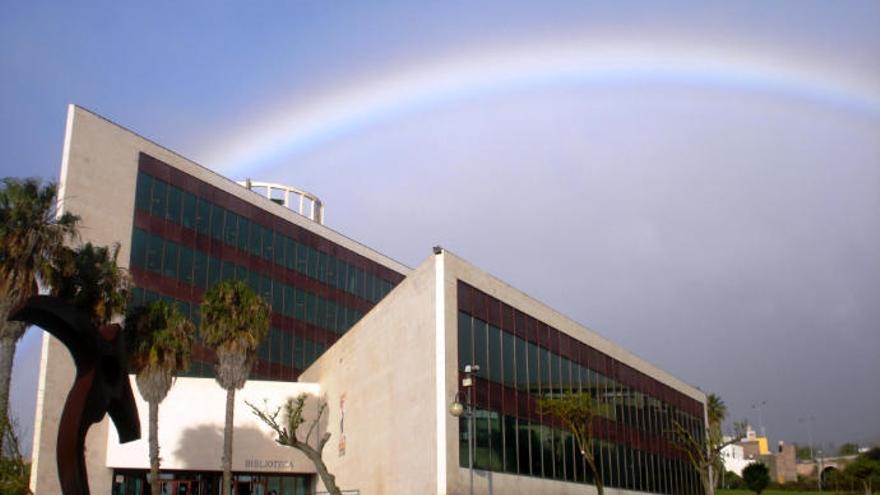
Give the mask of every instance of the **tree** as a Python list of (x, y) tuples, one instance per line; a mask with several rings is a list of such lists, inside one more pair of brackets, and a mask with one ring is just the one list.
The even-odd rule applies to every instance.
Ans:
[(859, 452), (859, 446), (854, 443), (848, 442), (840, 446), (838, 450), (838, 456), (848, 456), (857, 455)]
[(758, 495), (770, 484), (770, 477), (768, 467), (761, 463), (751, 463), (743, 469), (742, 476), (746, 486), (750, 490), (754, 492)]
[(717, 429), (720, 436), (720, 429), (723, 422), (727, 417), (727, 407), (723, 400), (716, 394), (712, 393), (707, 396), (707, 415), (709, 427)]
[(567, 393), (557, 397), (549, 397), (538, 399), (537, 404), (538, 412), (558, 418), (573, 435), (577, 443), (581, 454), (594, 474), (598, 495), (604, 495), (604, 485), (601, 474), (597, 469), (593, 452), (593, 421), (598, 412), (598, 407), (589, 393), (583, 392), (579, 393)]
[(149, 406), (149, 452), (151, 471), (151, 495), (160, 495), (159, 471), (160, 467), (158, 435), (158, 408), (170, 389), (177, 374), (189, 368), (191, 351), (194, 340), (195, 329), (193, 324), (179, 312), (177, 306), (164, 301), (155, 301), (143, 306), (136, 307), (127, 315), (125, 323), (125, 333), (129, 362), (136, 375), (136, 381), (140, 394)]
[(690, 462), (698, 473), (706, 495), (714, 493), (715, 482), (714, 478), (713, 467), (721, 463), (721, 451), (727, 446), (738, 442), (745, 437), (746, 423), (742, 422), (734, 423), (733, 435), (725, 439), (721, 435), (720, 428), (716, 429), (709, 427), (700, 435), (690, 430), (675, 420), (671, 420), (672, 428), (670, 432), (672, 444), (687, 455)]
[(0, 453), (0, 494), (9, 495), (31, 495), (32, 493), (29, 487), (30, 465), (22, 456), (14, 422), (5, 417), (0, 420), (3, 424), (1, 430), (5, 438), (2, 443), (3, 449)]
[[(16, 306), (37, 293), (39, 284), (47, 285), (52, 276), (57, 259), (64, 248), (64, 243), (76, 238), (78, 217), (68, 212), (58, 215), (57, 208), (57, 187), (51, 183), (44, 185), (37, 179), (24, 179), (4, 178), (0, 183), (0, 418), (8, 417), (9, 388), (15, 348), (26, 328), (23, 323), (7, 321), (10, 311)], [(0, 449), (2, 445), (5, 430), (0, 430)]]
[(796, 445), (796, 456), (797, 460), (813, 460), (813, 456), (812, 447), (806, 446)]
[(114, 316), (123, 314), (127, 306), (130, 294), (131, 282), (129, 274), (117, 265), (119, 246), (118, 242), (110, 247), (97, 246), (87, 243), (74, 249), (64, 249), (59, 256), (56, 269), (51, 275), (54, 279), (52, 293), (79, 308), (89, 312), (93, 323), (98, 327), (108, 324)]
[(268, 333), (270, 310), (269, 304), (257, 295), (243, 281), (222, 281), (207, 291), (201, 310), (202, 319), (200, 331), (204, 344), (215, 351), (217, 358), (215, 366), (215, 378), (219, 385), (227, 391), (223, 457), (223, 495), (229, 495), (231, 487), (231, 464), (233, 448), (233, 414), (235, 391), (243, 387), (246, 382), (253, 364), (258, 346)]
[(261, 409), (250, 403), (246, 402), (256, 416), (274, 430), (277, 436), (276, 443), (299, 450), (313, 463), (329, 495), (341, 495), (341, 491), (335, 483), (335, 476), (330, 473), (322, 458), (323, 450), (331, 436), (331, 432), (326, 432), (318, 438), (316, 433), (316, 445), (312, 447), (311, 440), (312, 434), (317, 432), (322, 415), (326, 412), (327, 404), (324, 399), (319, 402), (317, 415), (311, 422), (304, 438), (300, 439), (298, 430), (306, 421), (304, 414), (304, 408), (307, 398), (307, 394), (301, 394), (296, 399), (289, 398), (284, 407), (284, 423), (279, 423), (280, 407), (271, 412), (266, 405)]
[(861, 483), (864, 489), (865, 495), (871, 495), (874, 483), (880, 483), (880, 447), (876, 447), (860, 455), (853, 461), (846, 465), (844, 469), (844, 474), (853, 478)]
[[(721, 430), (722, 423), (727, 417), (727, 407), (723, 400), (716, 394), (712, 393), (707, 396), (707, 416), (710, 441), (721, 441), (723, 437)], [(718, 483), (721, 477), (716, 477), (714, 473), (723, 473), (725, 469), (723, 459), (719, 454), (711, 466), (713, 470), (712, 476), (719, 479), (714, 480), (713, 486), (718, 488)]]

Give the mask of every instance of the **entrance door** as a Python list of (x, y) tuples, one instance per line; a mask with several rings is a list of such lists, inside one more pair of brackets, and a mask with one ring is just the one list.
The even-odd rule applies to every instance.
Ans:
[(200, 485), (198, 481), (194, 480), (170, 480), (166, 481), (163, 481), (159, 491), (163, 495), (201, 495)]
[(251, 476), (243, 475), (241, 476), (236, 476), (234, 480), (233, 491), (234, 495), (267, 495), (267, 480), (265, 477), (257, 476)]

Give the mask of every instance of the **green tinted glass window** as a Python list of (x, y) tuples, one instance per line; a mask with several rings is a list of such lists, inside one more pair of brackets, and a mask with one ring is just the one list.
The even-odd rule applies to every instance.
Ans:
[(517, 437), (516, 418), (509, 416), (503, 416), (504, 453), (504, 471), (514, 473), (518, 473), (517, 456)]
[(137, 228), (133, 230), (131, 256), (131, 265), (135, 267), (143, 267), (146, 261), (146, 233), (142, 230)]
[(175, 223), (180, 223), (181, 206), (182, 196), (182, 191), (178, 188), (174, 186), (168, 186), (168, 201), (166, 211), (166, 219)]
[(235, 265), (230, 261), (223, 260), (222, 265), (222, 270), (221, 279), (225, 281), (226, 280), (235, 280)]
[(249, 250), (251, 254), (257, 256), (261, 256), (262, 250), (262, 239), (263, 235), (261, 226), (255, 222), (251, 222), (250, 225), (249, 246), (250, 246)]
[(276, 281), (273, 285), (272, 292), (272, 310), (274, 313), (283, 314), (284, 285)]
[(212, 205), (211, 208), (212, 211), (211, 216), (211, 236), (215, 239), (222, 240), (224, 220), (224, 209), (216, 205)]
[(276, 328), (273, 328), (270, 334), (271, 342), (270, 346), (271, 352), (271, 361), (275, 363), (281, 363), (282, 337), (280, 330)]
[(225, 215), (224, 226), (224, 242), (231, 246), (237, 246), (238, 220), (238, 215), (228, 210)]
[(515, 354), (514, 343), (514, 336), (511, 334), (506, 332), (502, 332), (502, 344), (503, 376), (504, 384), (510, 387), (516, 387), (516, 371), (514, 359)]
[(528, 390), (528, 370), (526, 358), (526, 344), (525, 340), (515, 336), (515, 356), (516, 372), (517, 388), (522, 391)]
[(236, 265), (236, 272), (235, 279), (241, 281), (247, 281), (249, 277), (249, 271), (245, 266), (241, 265)]
[(195, 225), (195, 218), (196, 200), (194, 195), (188, 192), (182, 192), (182, 206), (181, 225), (192, 230)]
[(293, 270), (296, 265), (296, 242), (289, 238), (286, 238), (285, 261), (285, 266), (289, 269)]
[(489, 380), (498, 383), (502, 383), (501, 369), (502, 371), (501, 360), (501, 341), (500, 330), (496, 327), (492, 325), (488, 325), (488, 363), (489, 371), (488, 376)]
[(263, 228), (262, 231), (263, 236), (262, 241), (262, 257), (267, 260), (271, 261), (273, 260), (274, 240), (274, 231), (268, 228)]
[(487, 335), (487, 327), (486, 323), (478, 319), (474, 319), (473, 323), (474, 363), (480, 367), (477, 375), (481, 377), (486, 377), (488, 372), (487, 357), (488, 352)]
[(294, 309), (295, 305), (294, 294), (294, 289), (288, 285), (284, 285), (284, 305), (283, 314), (288, 317), (293, 317)]
[(178, 274), (178, 263), (179, 247), (176, 243), (168, 241), (169, 242), (165, 242), (165, 248), (162, 272), (164, 276), (176, 279)]
[(137, 178), (135, 204), (136, 208), (148, 212), (150, 211), (151, 197), (151, 193), (153, 178), (149, 175), (143, 172), (139, 172)]
[(301, 243), (297, 243), (296, 250), (296, 270), (301, 273), (307, 274), (308, 254), (307, 246)]
[(203, 235), (208, 235), (210, 231), (210, 226), (211, 204), (204, 199), (198, 198), (196, 202), (196, 212), (195, 225), (197, 232)]
[(260, 288), (259, 295), (267, 302), (271, 304), (272, 298), (272, 281), (269, 277), (260, 275)]
[(305, 317), (306, 313), (305, 308), (306, 293), (302, 290), (297, 290), (295, 296), (296, 303), (295, 312), (295, 318), (305, 322)]
[(304, 363), (305, 363), (304, 350), (304, 339), (299, 336), (294, 336), (293, 349), (293, 363), (294, 367), (301, 370), (305, 368)]
[(467, 314), (463, 312), (459, 312), (458, 335), (458, 358), (459, 370), (464, 370), (466, 366), (472, 362), (472, 344), (471, 317)]
[(206, 288), (207, 261), (207, 257), (204, 252), (196, 250), (194, 253), (193, 266), (193, 271), (194, 285), (201, 288)]
[(308, 276), (317, 280), (318, 276), (318, 260), (319, 256), (318, 251), (308, 246)]
[(165, 182), (158, 180), (154, 180), (151, 197), (151, 214), (161, 218), (165, 216), (167, 196), (167, 185)]
[(250, 221), (246, 218), (240, 216), (238, 219), (238, 240), (237, 245), (238, 249), (243, 251), (247, 251), (249, 247), (249, 239), (251, 227), (250, 226)]
[(208, 277), (207, 288), (209, 289), (221, 280), (222, 275), (221, 262), (219, 258), (213, 257), (209, 257), (208, 262)]
[(316, 302), (314, 294), (306, 292), (305, 322), (306, 321), (315, 325)]
[(285, 237), (276, 233), (274, 243), (274, 262), (279, 265), (284, 266), (285, 261), (284, 254), (285, 241)]
[(184, 283), (192, 285), (193, 281), (193, 251), (190, 247), (182, 246), (180, 248), (179, 275), (179, 280)]
[(156, 272), (160, 272), (162, 266), (163, 242), (160, 237), (152, 235), (147, 235), (146, 269)]

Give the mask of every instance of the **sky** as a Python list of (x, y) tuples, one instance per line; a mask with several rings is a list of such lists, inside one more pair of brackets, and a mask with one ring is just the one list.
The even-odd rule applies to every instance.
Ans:
[[(732, 419), (747, 419), (775, 441), (832, 443), (880, 441), (880, 303), (880, 4), (874, 1), (610, 2), (506, 2), (182, 2), (1, 3), (0, 14), (0, 176), (34, 176), (58, 180), (67, 103), (77, 103), (229, 177), (288, 183), (317, 194), (326, 206), (326, 225), (410, 266), (418, 266), (438, 244), (702, 390), (722, 396)], [(30, 433), (40, 332), (32, 329), (20, 344), (14, 371), (13, 405), (26, 438)]]

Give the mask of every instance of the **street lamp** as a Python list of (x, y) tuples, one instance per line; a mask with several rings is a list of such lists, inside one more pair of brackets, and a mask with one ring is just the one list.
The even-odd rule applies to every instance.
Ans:
[[(816, 464), (818, 470), (818, 463), (813, 450), (812, 423), (815, 419), (812, 415), (808, 418), (798, 418), (798, 423), (806, 422), (808, 429), (808, 434), (810, 445), (810, 456), (812, 461)], [(821, 472), (819, 472), (817, 477), (818, 491), (822, 491), (821, 478)]]
[(460, 417), (466, 414), (468, 418), (468, 456), (470, 480), (470, 495), (474, 494), (474, 438), (473, 434), (474, 428), (474, 417), (473, 388), (474, 384), (473, 379), (473, 374), (477, 373), (480, 369), (479, 365), (474, 364), (472, 365), (466, 365), (463, 372), (462, 387), (467, 388), (467, 394), (465, 398), (465, 404), (461, 404), (461, 393), (457, 391), (452, 403), (449, 408), (450, 414), (455, 417)]

